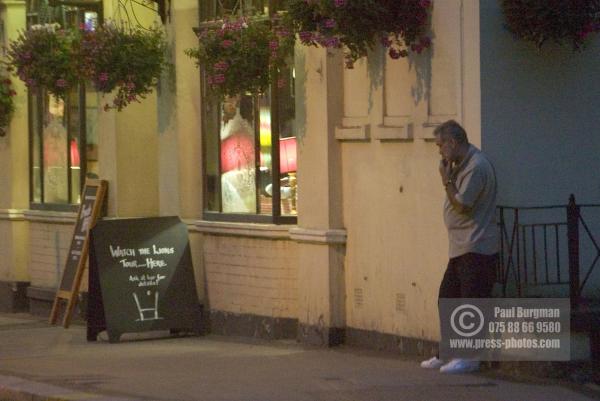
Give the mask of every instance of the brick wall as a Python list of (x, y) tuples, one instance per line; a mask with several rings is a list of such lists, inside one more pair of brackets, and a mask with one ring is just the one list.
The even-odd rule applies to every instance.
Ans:
[(297, 318), (298, 291), (297, 286), (297, 252), (296, 243), (288, 240), (211, 235), (204, 235), (203, 248), (204, 269), (209, 303), (212, 310), (244, 314), (275, 317)]

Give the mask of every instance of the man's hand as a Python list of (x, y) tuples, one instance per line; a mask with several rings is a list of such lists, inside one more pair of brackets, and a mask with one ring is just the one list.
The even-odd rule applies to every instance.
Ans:
[(451, 179), (452, 171), (452, 167), (451, 163), (444, 159), (443, 159), (441, 160), (440, 161), (439, 168), (440, 176), (441, 174), (442, 184), (445, 186), (449, 179)]

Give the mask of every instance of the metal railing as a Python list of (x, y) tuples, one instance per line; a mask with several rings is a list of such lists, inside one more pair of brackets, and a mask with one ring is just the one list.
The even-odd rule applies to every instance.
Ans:
[[(567, 205), (535, 207), (518, 207), (498, 206), (498, 221), (500, 232), (500, 253), (497, 278), (502, 286), (502, 296), (531, 296), (531, 291), (545, 287), (563, 288), (567, 286), (572, 305), (577, 306), (600, 258), (600, 248), (592, 230), (594, 228), (600, 233), (600, 205), (577, 205), (572, 194)], [(585, 254), (586, 265), (582, 267), (582, 254)], [(596, 223), (593, 227), (589, 222)]]

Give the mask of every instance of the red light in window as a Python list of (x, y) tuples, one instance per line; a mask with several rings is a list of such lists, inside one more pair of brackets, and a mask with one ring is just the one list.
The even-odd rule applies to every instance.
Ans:
[(80, 155), (78, 146), (77, 142), (73, 139), (70, 143), (70, 150), (71, 166), (74, 166), (79, 167), (80, 165)]
[(223, 140), (221, 143), (221, 172), (223, 173), (234, 170), (239, 170), (253, 167), (254, 163), (254, 145), (253, 138), (245, 132), (237, 132)]
[(280, 152), (280, 172), (283, 173), (295, 172), (297, 169), (297, 163), (296, 156), (297, 146), (296, 137), (291, 137), (287, 138), (280, 138), (279, 144)]

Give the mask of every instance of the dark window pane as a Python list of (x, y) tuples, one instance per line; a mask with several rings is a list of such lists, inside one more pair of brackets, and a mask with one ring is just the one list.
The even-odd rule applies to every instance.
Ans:
[(92, 178), (99, 178), (98, 165), (98, 134), (97, 132), (99, 99), (96, 92), (91, 85), (87, 85), (85, 93), (85, 138), (81, 138), (80, 151), (85, 148), (86, 176)]
[(81, 127), (82, 129), (82, 111), (80, 105), (80, 95), (79, 88), (75, 88), (68, 96), (68, 138), (69, 142), (67, 152), (67, 159), (70, 178), (70, 194), (69, 203), (79, 203), (81, 183), (81, 161), (80, 146), (82, 138)]
[(31, 125), (30, 129), (32, 141), (31, 159), (32, 167), (31, 174), (32, 172), (32, 202), (42, 202), (42, 161), (41, 163), (42, 147), (40, 133), (40, 119), (37, 117), (42, 114), (39, 108), (39, 103), (40, 99), (39, 96), (31, 96), (30, 103), (30, 117)]
[(205, 189), (206, 209), (210, 211), (220, 212), (219, 158), (219, 135), (220, 127), (219, 120), (220, 110), (220, 105), (206, 102), (205, 107), (205, 115), (204, 122), (205, 131), (203, 136), (204, 140), (205, 173)]

